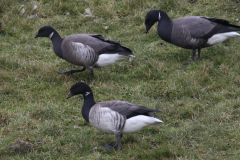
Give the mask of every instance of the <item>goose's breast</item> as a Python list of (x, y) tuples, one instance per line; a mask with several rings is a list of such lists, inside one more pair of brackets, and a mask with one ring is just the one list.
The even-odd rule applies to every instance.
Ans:
[(187, 28), (178, 27), (174, 26), (172, 31), (171, 38), (171, 43), (183, 48), (190, 49), (196, 49), (200, 47), (202, 47), (207, 43), (207, 39), (203, 38), (198, 38), (192, 37), (190, 30), (186, 29)]
[(112, 110), (106, 107), (100, 107), (100, 105), (96, 105), (90, 110), (89, 115), (89, 121), (91, 125), (100, 130), (107, 133), (113, 133), (117, 131), (120, 131), (123, 127), (125, 123), (125, 117), (119, 114), (119, 113)]
[(67, 41), (63, 41), (62, 46), (63, 55), (63, 59), (64, 59), (69, 62), (76, 65), (85, 66), (92, 66), (96, 63), (98, 59), (98, 55), (90, 46), (82, 44), (83, 43)]

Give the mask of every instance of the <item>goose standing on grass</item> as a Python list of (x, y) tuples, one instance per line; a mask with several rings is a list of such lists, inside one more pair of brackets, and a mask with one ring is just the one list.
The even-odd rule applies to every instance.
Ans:
[(112, 149), (112, 148), (116, 149), (121, 150), (121, 139), (123, 133), (133, 133), (141, 130), (145, 127), (152, 125), (158, 125), (164, 122), (158, 119), (151, 116), (150, 115), (151, 112), (160, 112), (159, 110), (155, 110), (127, 102), (123, 101), (115, 100), (111, 101), (107, 101), (96, 103), (94, 100), (93, 94), (91, 88), (86, 84), (82, 82), (79, 82), (74, 84), (71, 88), (69, 93), (67, 99), (75, 95), (82, 94), (84, 98), (84, 101), (82, 109), (82, 114), (83, 118), (93, 126), (98, 129), (104, 132), (108, 133), (112, 133), (116, 136), (117, 142), (113, 147), (108, 144), (104, 144), (105, 148)]
[(145, 18), (146, 34), (154, 24), (154, 23), (158, 21), (158, 25), (157, 29), (159, 37), (165, 41), (166, 41), (180, 47), (193, 50), (193, 61), (196, 54), (196, 49), (198, 49), (198, 59), (200, 59), (200, 54), (201, 48), (203, 48), (211, 46), (221, 42), (229, 38), (236, 37), (240, 36), (236, 31), (240, 31), (240, 26), (232, 25), (227, 21), (222, 19), (212, 18), (200, 16), (193, 16), (175, 19), (176, 20), (171, 20), (167, 14), (163, 11), (159, 10), (152, 10), (147, 13)]
[(76, 65), (83, 66), (83, 68), (79, 70), (72, 70), (64, 72), (59, 70), (59, 73), (67, 75), (75, 73), (84, 71), (89, 68), (93, 80), (94, 80), (93, 67), (104, 67), (113, 64), (117, 61), (130, 57), (134, 57), (132, 51), (128, 48), (123, 46), (119, 43), (115, 41), (111, 40), (105, 40), (102, 35), (88, 34), (77, 34), (68, 36), (63, 39), (53, 27), (49, 26), (43, 26), (38, 32), (35, 38), (40, 37), (47, 37), (51, 39), (53, 44), (53, 49), (56, 55), (65, 60), (71, 63)]

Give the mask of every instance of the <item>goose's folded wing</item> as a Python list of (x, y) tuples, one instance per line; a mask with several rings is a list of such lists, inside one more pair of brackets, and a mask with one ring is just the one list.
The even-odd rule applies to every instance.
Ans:
[(110, 40), (106, 40), (102, 35), (90, 34), (89, 35), (91, 36), (105, 42), (113, 44), (121, 45), (118, 41)]
[(123, 55), (132, 55), (132, 51), (128, 48), (121, 45), (119, 42), (111, 40), (105, 40), (103, 36), (102, 35), (88, 34), (75, 34), (77, 35), (73, 35), (69, 36), (73, 42), (77, 42), (81, 43), (85, 45), (87, 45), (94, 49), (99, 55), (105, 53), (111, 54), (112, 53), (119, 53)]
[(105, 38), (101, 35), (90, 35), (93, 37), (101, 41), (106, 43), (107, 45), (102, 47), (102, 49), (98, 51), (99, 54), (108, 53), (121, 53), (123, 55), (128, 55), (133, 53), (131, 53), (132, 51), (128, 48), (123, 46), (118, 42), (113, 40), (107, 39), (109, 40), (103, 39)]
[(191, 17), (186, 17), (173, 20), (173, 27), (177, 29), (179, 27), (187, 32), (190, 32), (191, 37), (194, 38), (210, 38), (213, 34), (211, 33), (214, 28), (216, 27), (217, 23), (209, 21), (208, 19), (198, 16), (189, 16)]
[(150, 113), (153, 112), (160, 112), (159, 110), (155, 110), (147, 108), (148, 107), (141, 106), (131, 103), (128, 102), (115, 100), (116, 101), (108, 101), (96, 103), (102, 107), (107, 107), (116, 112), (117, 112), (122, 115), (127, 116), (125, 117), (130, 118), (139, 115), (143, 115), (150, 116)]
[(190, 32), (192, 38), (209, 38), (213, 36), (215, 34), (234, 31), (239, 31), (240, 29), (240, 27), (235, 25), (230, 24), (228, 21), (221, 19), (213, 18), (209, 17), (197, 16), (189, 16), (191, 17), (186, 17), (173, 20), (173, 24), (176, 26), (183, 28), (185, 30)]

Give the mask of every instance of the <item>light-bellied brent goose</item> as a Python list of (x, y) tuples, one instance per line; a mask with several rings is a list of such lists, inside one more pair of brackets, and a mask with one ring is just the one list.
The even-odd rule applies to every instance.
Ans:
[(106, 143), (104, 147), (109, 149), (113, 148), (121, 150), (121, 142), (122, 134), (127, 133), (133, 133), (141, 130), (145, 127), (152, 125), (159, 125), (163, 123), (162, 121), (158, 119), (151, 116), (150, 115), (151, 112), (161, 112), (158, 110), (150, 109), (146, 107), (123, 101), (115, 100), (111, 101), (107, 101), (96, 103), (94, 100), (93, 94), (91, 88), (86, 84), (82, 82), (79, 82), (74, 84), (71, 88), (69, 93), (67, 99), (75, 95), (82, 94), (84, 98), (84, 102), (82, 108), (82, 114), (83, 118), (93, 126), (98, 129), (102, 131), (107, 133), (111, 133), (115, 135), (117, 140), (116, 144), (113, 147)]
[(71, 70), (66, 72), (60, 71), (59, 73), (68, 75), (77, 72), (81, 72), (89, 69), (94, 81), (93, 67), (102, 67), (110, 65), (115, 63), (116, 61), (124, 59), (129, 57), (133, 57), (132, 51), (128, 48), (123, 46), (119, 43), (115, 41), (111, 40), (105, 40), (102, 35), (88, 34), (77, 34), (68, 36), (63, 39), (58, 33), (55, 29), (50, 26), (43, 26), (38, 32), (35, 38), (40, 37), (49, 37), (52, 41), (54, 51), (56, 55), (65, 60), (71, 63), (76, 65), (83, 66), (83, 68), (79, 70)]

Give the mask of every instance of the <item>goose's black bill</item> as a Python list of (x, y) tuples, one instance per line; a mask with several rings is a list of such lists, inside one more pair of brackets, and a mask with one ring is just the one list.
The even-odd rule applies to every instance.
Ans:
[(69, 92), (66, 98), (67, 99), (68, 99), (74, 95), (70, 92)]

